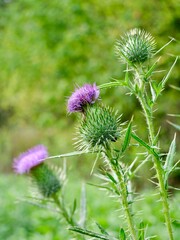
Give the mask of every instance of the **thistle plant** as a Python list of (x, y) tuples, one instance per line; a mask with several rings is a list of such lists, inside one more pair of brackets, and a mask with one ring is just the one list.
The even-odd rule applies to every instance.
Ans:
[[(174, 240), (172, 225), (172, 221), (170, 211), (168, 190), (169, 186), (168, 180), (171, 173), (175, 170), (178, 163), (174, 163), (174, 159), (176, 147), (176, 136), (172, 141), (165, 159), (161, 152), (159, 141), (160, 128), (157, 130), (154, 126), (154, 106), (157, 100), (164, 88), (170, 74), (177, 60), (177, 57), (172, 66), (165, 77), (159, 83), (154, 80), (154, 72), (160, 59), (151, 64), (152, 60), (163, 48), (155, 52), (155, 40), (151, 35), (143, 30), (137, 29), (132, 29), (123, 36), (120, 39), (116, 44), (116, 52), (121, 62), (126, 65), (125, 76), (125, 80), (117, 80), (113, 82), (105, 83), (99, 86), (95, 84), (85, 84), (84, 86), (76, 88), (68, 100), (67, 105), (67, 112), (79, 114), (79, 120), (75, 145), (76, 145), (77, 151), (49, 157), (46, 149), (43, 145), (39, 145), (22, 154), (14, 160), (13, 168), (17, 174), (29, 174), (36, 185), (38, 190), (45, 202), (39, 202), (42, 204), (55, 204), (66, 221), (70, 231), (76, 233), (77, 239), (84, 239), (88, 236), (94, 239), (116, 240), (121, 239), (140, 240), (151, 239), (151, 236), (146, 236), (143, 215), (140, 219), (136, 217), (137, 213), (134, 210), (134, 204), (137, 199), (137, 194), (132, 187), (132, 183), (135, 179), (137, 173), (142, 166), (152, 159), (155, 171), (156, 183), (163, 209), (165, 227), (167, 228), (168, 239)], [(120, 219), (118, 232), (110, 233), (97, 222), (100, 233), (86, 228), (86, 204), (85, 190), (82, 191), (80, 215), (80, 220), (75, 219), (75, 212), (77, 207), (75, 200), (72, 208), (67, 207), (64, 197), (64, 185), (65, 177), (59, 177), (56, 171), (52, 170), (46, 162), (56, 158), (66, 158), (75, 156), (83, 154), (92, 154), (97, 156), (95, 162), (101, 157), (104, 163), (98, 175), (102, 184), (94, 184), (94, 186), (107, 191), (119, 204)], [(139, 103), (142, 108), (147, 126), (147, 142), (138, 135), (133, 129), (133, 118), (124, 123), (121, 122), (121, 115), (111, 107), (103, 105), (99, 99), (100, 90), (112, 87), (125, 87), (130, 95), (134, 95), (138, 99)], [(141, 146), (146, 150), (143, 162), (139, 163), (136, 155), (131, 162), (127, 162), (128, 150), (129, 146), (136, 148), (137, 144)], [(132, 142), (132, 138), (136, 143)]]

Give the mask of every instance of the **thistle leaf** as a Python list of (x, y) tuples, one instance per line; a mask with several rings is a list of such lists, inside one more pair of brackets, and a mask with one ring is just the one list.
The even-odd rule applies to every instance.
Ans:
[(127, 85), (125, 81), (123, 80), (117, 80), (119, 81), (115, 80), (117, 81), (102, 84), (98, 86), (99, 89), (108, 88), (122, 86), (126, 86)]
[(86, 193), (85, 186), (83, 183), (81, 193), (80, 209), (80, 220), (79, 222), (80, 226), (85, 227), (86, 219)]
[(100, 239), (107, 240), (114, 240), (116, 239), (111, 236), (109, 236), (101, 234), (91, 231), (89, 231), (89, 230), (78, 227), (70, 227), (69, 230), (72, 231), (77, 232), (81, 234), (93, 237)]
[(140, 143), (140, 145), (145, 147), (152, 155), (154, 155), (155, 158), (159, 160), (160, 160), (158, 153), (154, 150), (154, 148), (150, 146), (136, 135), (132, 133), (131, 134), (131, 135), (136, 141)]
[(110, 173), (106, 172), (107, 177), (114, 183), (117, 184), (117, 182), (114, 178)]
[(166, 187), (168, 183), (167, 184), (169, 175), (170, 174), (173, 168), (173, 162), (176, 149), (176, 134), (175, 134), (172, 142), (171, 143), (166, 159), (164, 166), (165, 173), (165, 177), (164, 182)]
[(96, 221), (96, 224), (100, 230), (102, 234), (109, 236), (107, 235), (109, 235), (107, 231), (98, 223)]
[(154, 103), (155, 102), (157, 98), (157, 94), (156, 93), (157, 91), (155, 83), (151, 82), (150, 85), (150, 89), (152, 97), (152, 102)]
[(158, 87), (160, 91), (160, 93), (163, 89), (172, 71), (178, 59), (178, 57), (176, 57), (176, 58), (170, 69), (166, 75), (159, 84)]
[(158, 61), (159, 63), (160, 57), (149, 69), (145, 74), (144, 79), (145, 77), (145, 81), (147, 81), (147, 80), (152, 74), (157, 65)]
[(122, 240), (126, 240), (126, 237), (124, 229), (121, 228), (119, 234), (119, 239)]
[(121, 151), (122, 153), (126, 150), (129, 145), (131, 137), (132, 125), (132, 118), (128, 125), (124, 140), (124, 142), (123, 142)]

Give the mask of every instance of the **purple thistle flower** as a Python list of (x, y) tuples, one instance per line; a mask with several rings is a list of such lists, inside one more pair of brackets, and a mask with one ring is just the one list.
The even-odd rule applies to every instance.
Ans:
[(21, 154), (16, 158), (14, 159), (13, 168), (15, 172), (19, 174), (28, 173), (31, 169), (32, 168), (40, 164), (48, 157), (48, 153), (46, 147), (42, 145), (38, 145)]
[(86, 84), (80, 88), (77, 88), (75, 91), (68, 100), (68, 112), (83, 112), (83, 109), (86, 105), (91, 104), (92, 104), (98, 99), (99, 95), (99, 89), (97, 88), (95, 82), (93, 85), (89, 84)]

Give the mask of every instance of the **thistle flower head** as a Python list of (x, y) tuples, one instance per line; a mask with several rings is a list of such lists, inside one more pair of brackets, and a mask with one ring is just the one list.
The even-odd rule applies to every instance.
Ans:
[(106, 148), (111, 141), (115, 142), (120, 136), (120, 117), (115, 113), (111, 110), (109, 108), (97, 106), (92, 106), (87, 109), (85, 117), (82, 121), (79, 130), (79, 136), (77, 144), (79, 145), (80, 149), (92, 149), (90, 150)]
[(153, 37), (148, 33), (143, 30), (135, 28), (126, 33), (122, 38), (118, 41), (116, 46), (117, 54), (123, 62), (130, 62), (134, 64), (137, 63), (142, 63), (151, 58), (154, 52), (155, 48), (155, 42)]
[(58, 192), (61, 188), (61, 184), (60, 180), (57, 176), (55, 171), (50, 168), (49, 166), (44, 163), (42, 164), (37, 166), (32, 169), (31, 172), (32, 179), (33, 181), (36, 185), (37, 186), (40, 193), (43, 197), (48, 198), (52, 196)]
[(15, 172), (19, 174), (27, 173), (34, 167), (40, 164), (48, 157), (48, 153), (46, 147), (42, 145), (38, 145), (21, 154), (15, 159), (14, 160), (13, 167)]
[(26, 173), (30, 173), (34, 182), (35, 182), (37, 186), (40, 193), (45, 197), (50, 197), (58, 191), (60, 190), (61, 186), (60, 182), (59, 180), (51, 169), (44, 162), (44, 160), (48, 157), (48, 153), (46, 147), (42, 145), (38, 145), (34, 147), (23, 153), (18, 157), (14, 160), (13, 167), (16, 173), (21, 174)]
[(86, 84), (80, 88), (77, 88), (73, 94), (72, 94), (68, 100), (68, 112), (82, 112), (84, 111), (84, 107), (88, 106), (87, 105), (95, 103), (99, 96), (99, 90), (96, 86), (96, 84), (90, 85), (91, 84)]

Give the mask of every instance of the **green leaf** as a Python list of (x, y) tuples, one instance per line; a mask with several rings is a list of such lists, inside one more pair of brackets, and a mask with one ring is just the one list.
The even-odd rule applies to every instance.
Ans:
[(121, 228), (119, 234), (119, 239), (122, 240), (126, 240), (126, 237), (124, 229)]
[(111, 236), (108, 236), (101, 234), (91, 231), (89, 231), (89, 230), (78, 227), (70, 227), (69, 230), (72, 231), (77, 232), (81, 234), (93, 237), (100, 239), (109, 240), (114, 240), (116, 239)]
[(160, 57), (149, 69), (145, 74), (144, 76), (145, 80), (146, 82), (147, 80), (152, 74), (157, 65), (158, 61), (159, 63)]
[(105, 172), (105, 173), (110, 180), (114, 183), (117, 184), (117, 182), (111, 174), (107, 172)]
[(79, 223), (80, 221), (80, 226), (85, 227), (86, 219), (86, 193), (85, 186), (86, 185), (82, 184), (81, 196), (80, 207), (80, 219)]
[(176, 134), (175, 134), (172, 142), (171, 143), (166, 159), (164, 166), (165, 173), (165, 177), (164, 182), (166, 187), (168, 183), (167, 184), (169, 175), (170, 174), (173, 168), (173, 164), (176, 148)]
[(121, 151), (122, 153), (126, 150), (129, 145), (131, 137), (132, 125), (132, 118), (128, 125), (124, 140), (124, 142), (123, 142)]
[(127, 85), (124, 80), (117, 80), (119, 81), (115, 80), (117, 81), (105, 83), (98, 86), (99, 89), (110, 88), (112, 87), (125, 86)]
[(176, 58), (170, 69), (166, 75), (159, 84), (158, 87), (161, 91), (162, 91), (171, 73), (178, 59), (178, 57), (176, 57)]
[(144, 222), (141, 222), (139, 226), (138, 236), (138, 240), (145, 240), (145, 226)]
[(98, 223), (96, 221), (96, 224), (100, 230), (102, 234), (109, 236), (107, 235), (109, 235), (107, 231)]
[(152, 102), (154, 103), (156, 101), (157, 97), (156, 90), (157, 92), (155, 83), (151, 82), (150, 83), (150, 89), (152, 97)]
[(154, 154), (154, 157), (158, 160), (160, 160), (158, 153), (155, 152), (157, 151), (153, 150), (155, 149), (150, 146), (136, 135), (132, 133), (131, 134), (131, 135), (136, 141), (140, 143), (140, 145), (144, 146), (153, 156)]

